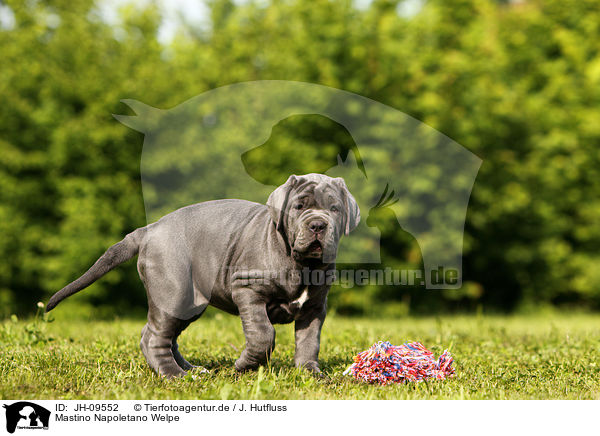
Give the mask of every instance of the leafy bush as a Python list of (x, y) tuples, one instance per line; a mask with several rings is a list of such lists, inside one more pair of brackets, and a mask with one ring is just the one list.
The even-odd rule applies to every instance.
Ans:
[[(163, 45), (156, 40), (162, 12), (154, 6), (122, 8), (118, 24), (107, 24), (91, 0), (28, 2), (4, 1), (4, 12), (14, 15), (14, 23), (0, 25), (3, 60), (0, 70), (0, 239), (0, 301), (5, 316), (47, 296), (80, 275), (108, 247), (134, 228), (146, 225), (139, 176), (142, 136), (116, 122), (109, 114), (128, 111), (118, 100), (131, 97), (165, 109), (213, 87), (246, 80), (279, 79), (315, 82), (361, 94), (406, 112), (439, 130), (484, 159), (473, 190), (465, 231), (465, 288), (457, 293), (375, 287), (332, 291), (331, 306), (342, 311), (377, 311), (377, 304), (395, 301), (399, 312), (474, 308), (479, 305), (504, 310), (532, 304), (599, 306), (600, 186), (600, 55), (600, 9), (596, 0), (531, 0), (516, 2), (427, 0), (412, 14), (403, 13), (402, 2), (378, 0), (359, 10), (346, 0), (235, 3), (221, 0), (211, 2), (210, 26), (184, 26), (173, 42)], [(337, 138), (312, 162), (315, 167), (335, 164), (335, 145), (344, 153), (350, 147), (339, 127), (309, 118), (282, 123), (273, 140), (280, 145), (280, 158), (269, 161), (268, 173), (273, 180), (285, 179), (295, 146), (307, 138)], [(133, 261), (94, 284), (91, 291), (76, 297), (89, 302), (109, 302), (120, 313), (145, 304)], [(410, 237), (390, 230), (381, 249), (385, 264), (420, 268), (419, 251)], [(378, 226), (393, 229), (391, 218), (381, 217)]]

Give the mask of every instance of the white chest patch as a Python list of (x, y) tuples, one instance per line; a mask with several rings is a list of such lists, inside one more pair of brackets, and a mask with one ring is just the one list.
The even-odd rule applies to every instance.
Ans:
[(298, 306), (298, 308), (299, 310), (308, 299), (308, 287), (306, 287), (303, 291), (299, 298), (291, 302), (291, 304), (297, 304)]

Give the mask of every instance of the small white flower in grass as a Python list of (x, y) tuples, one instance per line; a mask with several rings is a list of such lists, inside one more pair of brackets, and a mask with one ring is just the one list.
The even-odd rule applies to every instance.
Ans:
[(37, 305), (37, 307), (41, 309), (45, 307), (44, 303), (42, 302), (38, 302)]
[(198, 379), (203, 375), (201, 374), (206, 374), (210, 372), (209, 370), (201, 366), (195, 366), (195, 367), (190, 370), (189, 370), (187, 375), (193, 379), (194, 380)]

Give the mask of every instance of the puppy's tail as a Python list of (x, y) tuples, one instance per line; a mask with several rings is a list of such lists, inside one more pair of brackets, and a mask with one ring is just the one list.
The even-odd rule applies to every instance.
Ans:
[(84, 289), (108, 272), (120, 264), (132, 258), (138, 253), (141, 240), (146, 231), (146, 227), (138, 229), (127, 235), (124, 239), (110, 247), (94, 264), (89, 270), (76, 280), (66, 286), (51, 297), (44, 311), (48, 312), (54, 308), (59, 303), (66, 298)]

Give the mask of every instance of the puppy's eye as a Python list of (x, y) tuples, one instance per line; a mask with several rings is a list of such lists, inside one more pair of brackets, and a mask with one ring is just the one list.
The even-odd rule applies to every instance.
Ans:
[(336, 206), (332, 206), (330, 209), (331, 211), (335, 213), (339, 212), (339, 208)]

